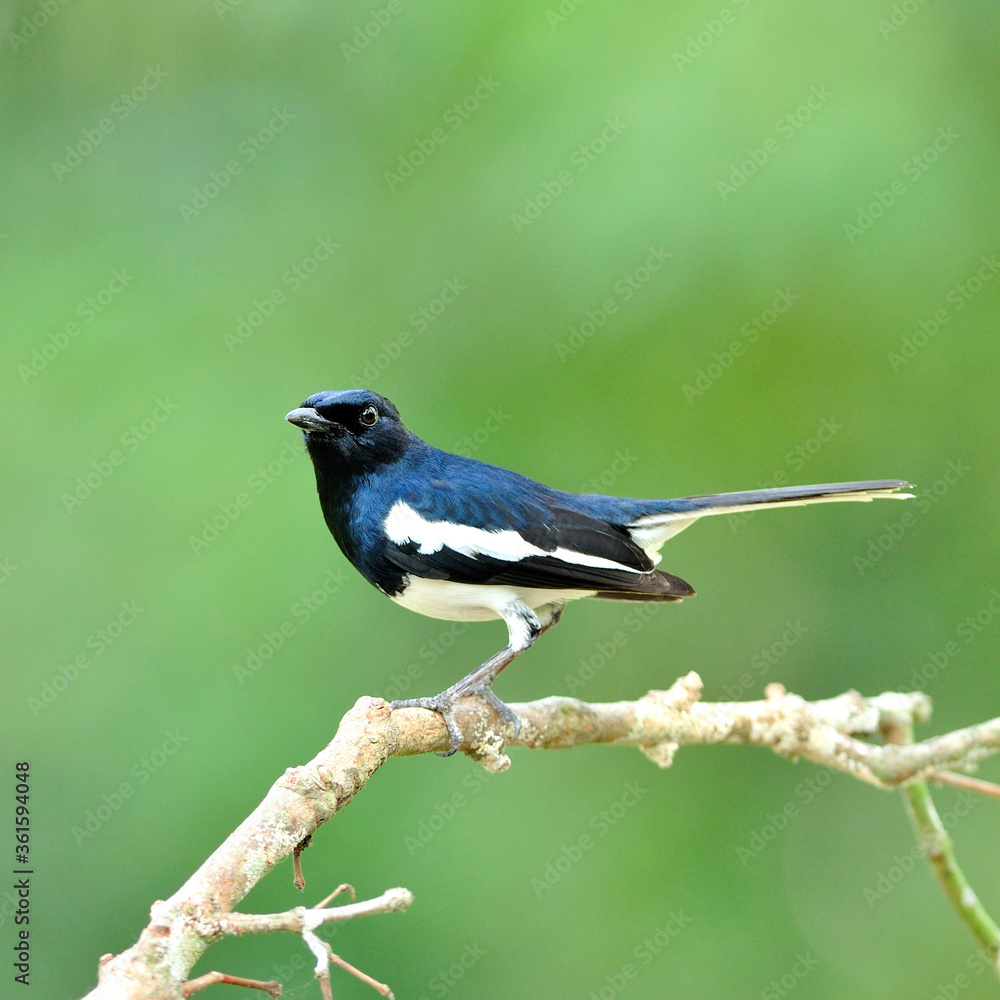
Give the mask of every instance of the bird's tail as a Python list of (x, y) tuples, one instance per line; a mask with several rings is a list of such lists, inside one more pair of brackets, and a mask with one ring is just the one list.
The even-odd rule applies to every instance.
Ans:
[(717, 514), (731, 514), (782, 506), (795, 506), (838, 501), (869, 501), (879, 498), (908, 499), (913, 493), (900, 492), (911, 485), (903, 480), (879, 480), (765, 489), (681, 498), (656, 502), (655, 509), (648, 509), (627, 526), (630, 535), (654, 560), (658, 560), (658, 551), (664, 542), (703, 516)]
[(878, 480), (766, 489), (690, 497), (666, 502), (678, 505), (678, 511), (698, 511), (702, 513), (730, 512), (752, 508), (759, 508), (783, 505), (800, 505), (836, 501), (868, 501), (881, 497), (900, 499), (910, 498), (912, 494), (899, 492), (912, 485), (902, 480)]

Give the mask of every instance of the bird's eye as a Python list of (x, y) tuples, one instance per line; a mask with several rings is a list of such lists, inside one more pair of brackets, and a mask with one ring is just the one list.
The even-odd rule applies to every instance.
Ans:
[(377, 408), (373, 405), (369, 405), (364, 408), (361, 413), (359, 419), (362, 425), (367, 426), (372, 426), (377, 422), (379, 415)]

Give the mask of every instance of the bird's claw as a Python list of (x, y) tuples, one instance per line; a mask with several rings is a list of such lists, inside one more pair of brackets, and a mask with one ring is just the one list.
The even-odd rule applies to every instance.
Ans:
[(449, 747), (447, 751), (438, 752), (440, 756), (451, 756), (460, 749), (464, 741), (464, 736), (455, 716), (454, 709), (455, 699), (439, 696), (392, 701), (391, 705), (392, 709), (409, 708), (414, 707), (436, 712), (441, 716), (446, 726), (449, 737)]
[(477, 694), (481, 697), (494, 709), (504, 722), (513, 728), (513, 738), (516, 739), (521, 730), (521, 721), (517, 713), (495, 695), (489, 686), (479, 689), (475, 689), (473, 693)]
[(465, 741), (465, 737), (458, 723), (454, 710), (458, 698), (468, 694), (478, 695), (494, 709), (504, 722), (512, 727), (515, 739), (521, 730), (521, 722), (516, 713), (496, 696), (488, 686), (481, 686), (459, 695), (448, 695), (444, 692), (438, 696), (394, 701), (390, 703), (392, 709), (417, 707), (436, 712), (442, 717), (449, 735), (449, 750), (437, 752), (439, 756), (447, 757), (456, 753), (462, 746)]

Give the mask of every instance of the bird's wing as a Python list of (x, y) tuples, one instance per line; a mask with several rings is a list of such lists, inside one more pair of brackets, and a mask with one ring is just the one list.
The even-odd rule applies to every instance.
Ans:
[(554, 496), (493, 496), (436, 480), (431, 489), (396, 501), (384, 521), (385, 555), (391, 563), (410, 575), (480, 585), (505, 585), (535, 589), (578, 590), (669, 597), (692, 596), (693, 590), (681, 579), (656, 570), (647, 554), (630, 537), (626, 529), (558, 504)]

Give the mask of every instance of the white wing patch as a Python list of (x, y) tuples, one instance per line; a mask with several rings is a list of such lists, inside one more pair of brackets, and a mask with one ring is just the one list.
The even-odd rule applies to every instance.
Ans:
[(396, 501), (385, 519), (383, 527), (389, 539), (400, 546), (409, 543), (417, 544), (420, 554), (432, 554), (446, 547), (461, 554), (474, 558), (485, 556), (511, 562), (515, 562), (531, 557), (553, 558), (574, 565), (626, 571), (638, 574), (642, 571), (606, 558), (561, 547), (549, 552), (529, 542), (515, 530), (490, 530), (438, 520), (427, 520), (418, 512), (402, 501)]

